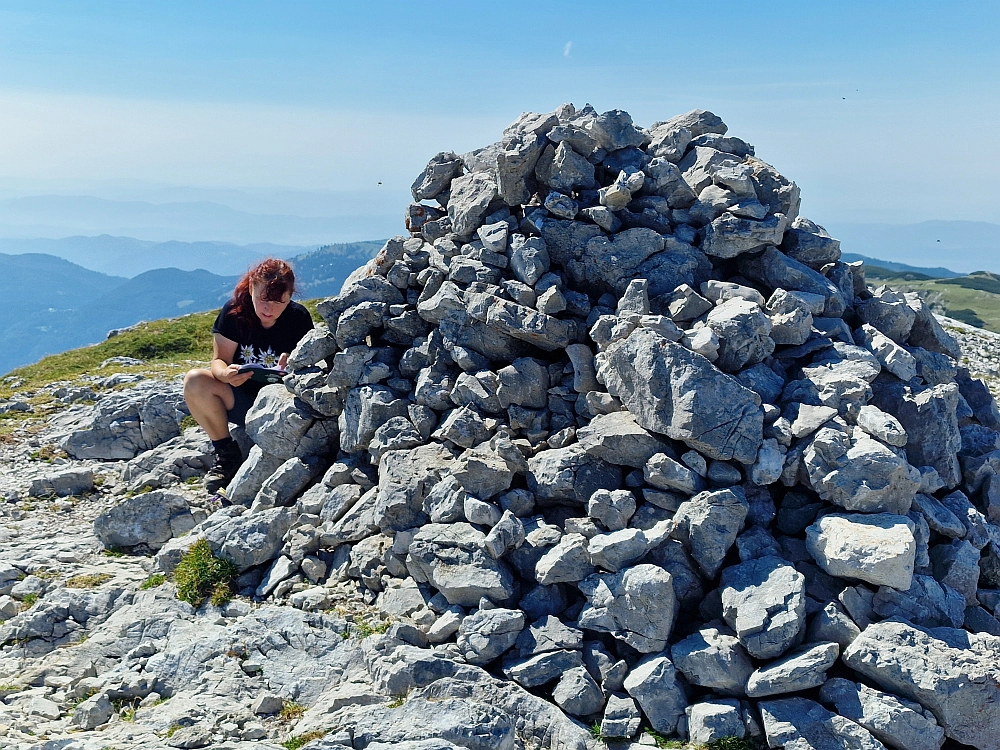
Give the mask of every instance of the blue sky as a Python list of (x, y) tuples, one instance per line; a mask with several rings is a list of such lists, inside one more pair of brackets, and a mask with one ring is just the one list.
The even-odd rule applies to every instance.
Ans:
[[(485, 3), (235, 2), (52, 2), (33, 0), (0, 5), (0, 185), (7, 195), (58, 190), (141, 198), (169, 188), (257, 191), (258, 196), (325, 191), (402, 195), (429, 156), (440, 150), (467, 150), (490, 143), (522, 110), (549, 111), (565, 101), (628, 110), (641, 126), (696, 107), (714, 110), (765, 159), (801, 185), (804, 212), (821, 223), (958, 219), (1000, 222), (994, 165), (1000, 162), (999, 3), (855, 2), (822, 3), (536, 2)], [(262, 211), (278, 206), (261, 198)]]

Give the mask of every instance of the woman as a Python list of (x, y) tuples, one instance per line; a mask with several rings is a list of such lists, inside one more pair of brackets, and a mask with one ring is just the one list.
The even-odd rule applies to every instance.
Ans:
[(237, 283), (232, 297), (222, 308), (213, 326), (213, 357), (209, 369), (195, 369), (187, 372), (184, 383), (184, 396), (191, 414), (212, 440), (216, 461), (205, 477), (205, 489), (212, 494), (227, 486), (242, 464), (242, 453), (229, 433), (229, 421), (241, 426), (263, 384), (250, 381), (251, 373), (237, 373), (241, 364), (254, 364), (284, 370), (288, 355), (313, 324), (308, 309), (290, 299), (295, 290), (294, 272), (285, 261), (269, 258), (252, 267)]

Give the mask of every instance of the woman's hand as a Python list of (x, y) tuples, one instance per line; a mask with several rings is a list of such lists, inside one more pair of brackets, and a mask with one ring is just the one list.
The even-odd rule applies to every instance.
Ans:
[(277, 365), (277, 369), (283, 371), (287, 371), (287, 362), (289, 357), (289, 353), (282, 353), (279, 357)]
[(248, 381), (251, 377), (253, 373), (247, 372), (241, 374), (238, 372), (240, 366), (236, 364), (227, 364), (221, 361), (217, 360), (213, 363), (212, 372), (215, 378), (220, 381), (228, 384), (233, 387), (237, 387)]

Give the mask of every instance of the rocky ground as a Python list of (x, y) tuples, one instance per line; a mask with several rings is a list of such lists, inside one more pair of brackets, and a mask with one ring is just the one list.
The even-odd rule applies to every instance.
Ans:
[[(0, 445), (0, 700), (0, 745), (35, 750), (88, 750), (177, 747), (408, 750), (589, 750), (684, 741), (809, 749), (992, 750), (1000, 723), (1000, 414), (978, 375), (997, 393), (997, 337), (933, 315), (920, 298), (865, 284), (863, 267), (840, 262), (839, 242), (798, 213), (798, 190), (709, 112), (694, 111), (641, 130), (625, 112), (565, 107), (547, 115), (525, 114), (490, 147), (462, 155), (438, 153), (414, 183), (406, 229), (318, 309), (325, 322), (293, 351), (285, 383), (264, 388), (238, 436), (248, 457), (222, 500), (207, 498), (197, 484), (212, 455), (203, 433), (187, 425), (178, 377), (144, 377), (141, 362), (117, 362), (129, 370), (12, 394), (0, 412), (35, 412)], [(215, 574), (221, 590), (187, 585)]]

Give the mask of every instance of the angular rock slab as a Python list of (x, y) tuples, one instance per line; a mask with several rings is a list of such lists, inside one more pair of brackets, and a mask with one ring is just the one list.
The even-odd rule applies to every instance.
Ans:
[(779, 656), (792, 646), (805, 624), (805, 577), (791, 565), (778, 557), (765, 556), (723, 570), (720, 584), (724, 619), (734, 630), (741, 643), (754, 658), (767, 659)]
[(914, 536), (914, 523), (904, 516), (883, 513), (846, 515), (832, 514), (823, 517), (806, 529), (806, 548), (825, 573), (841, 578), (860, 580), (877, 585), (889, 586), (904, 591), (911, 586), (917, 545)]
[(918, 704), (901, 699), (894, 695), (875, 690), (866, 685), (841, 678), (832, 678), (823, 685), (819, 693), (820, 700), (835, 707), (838, 714), (863, 726), (885, 745), (902, 750), (939, 750), (944, 741), (944, 731), (937, 723), (932, 713)]
[(433, 584), (452, 605), (476, 606), (484, 595), (497, 603), (507, 599), (514, 594), (514, 576), (504, 563), (493, 559), (482, 548), (486, 536), (466, 522), (450, 524), (428, 524), (420, 528), (413, 537), (407, 558), (407, 568), (417, 582)]
[(390, 451), (384, 455), (380, 466), (378, 492), (375, 503), (376, 522), (384, 531), (394, 531), (414, 527), (427, 519), (423, 507), (425, 498), (447, 472), (453, 462), (453, 455), (441, 444), (430, 444), (405, 451)]
[(314, 421), (312, 416), (281, 383), (263, 387), (246, 417), (246, 430), (252, 441), (265, 452), (283, 460), (295, 455), (299, 444)]
[(128, 547), (146, 545), (155, 550), (173, 537), (179, 536), (193, 528), (195, 523), (186, 498), (182, 495), (162, 490), (156, 490), (125, 499), (119, 504), (100, 514), (94, 521), (94, 532), (106, 548)]
[(752, 674), (747, 683), (746, 692), (749, 697), (756, 698), (799, 691), (819, 686), (826, 682), (826, 671), (834, 665), (839, 654), (839, 644), (827, 642), (801, 648), (779, 660), (759, 669)]
[(913, 499), (920, 487), (920, 472), (878, 441), (865, 436), (852, 441), (846, 434), (832, 428), (825, 427), (819, 429), (803, 453), (804, 462), (812, 486), (823, 500), (851, 510), (905, 514), (910, 508)]
[(842, 750), (847, 747), (853, 750), (885, 750), (885, 746), (860, 725), (829, 711), (813, 701), (799, 697), (761, 701), (759, 706), (769, 747), (793, 750)]
[(644, 654), (664, 650), (674, 621), (676, 605), (671, 574), (656, 565), (642, 564), (621, 571), (613, 575), (593, 574), (580, 582), (579, 587), (589, 601), (579, 615), (579, 624), (581, 628), (610, 633)]
[(708, 360), (678, 344), (669, 341), (650, 329), (638, 328), (625, 339), (612, 344), (598, 356), (598, 374), (611, 394), (619, 397), (643, 428), (682, 441), (710, 458), (753, 464), (762, 441), (763, 419), (759, 396), (743, 386), (734, 378), (720, 372)]
[(914, 626), (905, 621), (894, 618), (870, 625), (844, 652), (842, 661), (860, 674), (876, 682), (888, 691), (912, 699), (933, 712), (948, 737), (981, 750), (993, 750), (1000, 735), (1000, 637), (945, 627), (929, 629)]
[(294, 508), (273, 508), (255, 513), (245, 513), (210, 528), (204, 533), (214, 555), (230, 561), (242, 572), (249, 568), (275, 558), (281, 550), (284, 536), (295, 517)]
[(630, 670), (624, 681), (624, 689), (640, 706), (654, 729), (658, 732), (669, 735), (675, 731), (678, 722), (685, 712), (687, 700), (682, 682), (679, 678), (679, 673), (669, 659), (663, 655), (650, 655), (639, 662)]
[(716, 628), (705, 628), (674, 644), (671, 648), (671, 657), (674, 663), (692, 684), (709, 688), (724, 695), (744, 695), (747, 681), (755, 669), (749, 655), (736, 638), (722, 633)]

